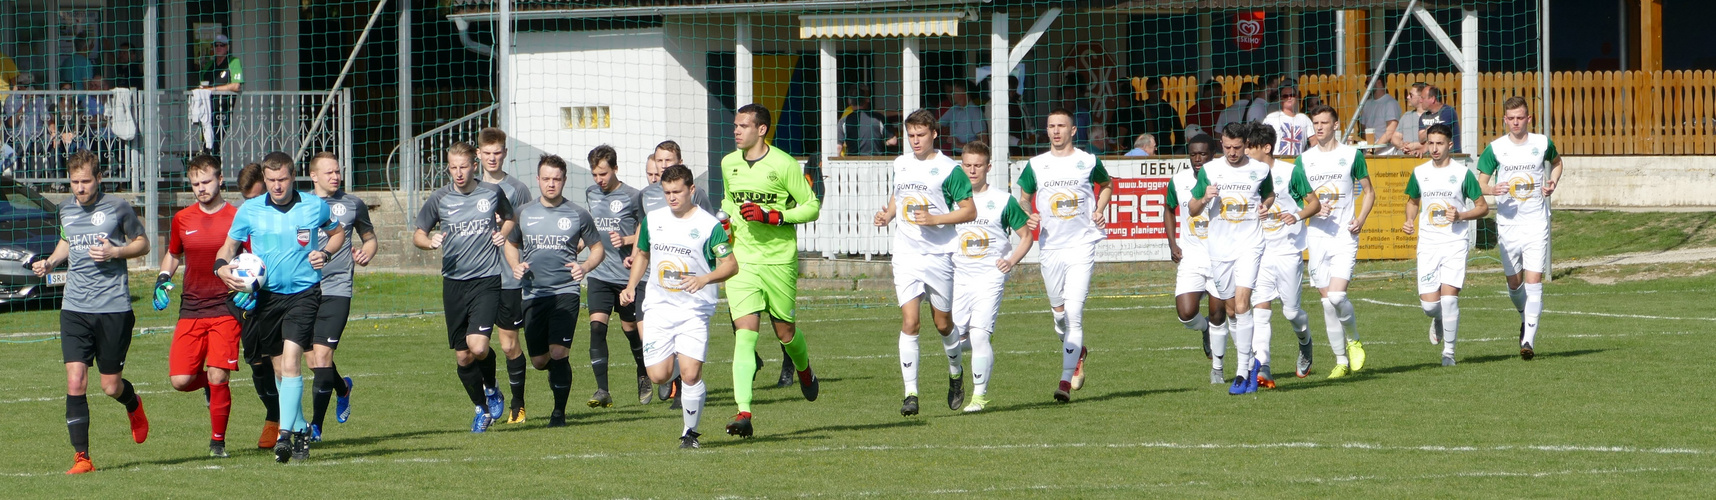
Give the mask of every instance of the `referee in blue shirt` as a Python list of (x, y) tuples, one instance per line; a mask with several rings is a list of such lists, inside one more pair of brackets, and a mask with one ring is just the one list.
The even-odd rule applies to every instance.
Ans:
[(240, 207), (215, 263), (218, 275), (235, 290), (241, 290), (244, 283), (233, 275), (229, 262), (238, 252), (243, 241), (250, 241), (252, 252), (262, 259), (265, 269), (256, 289), (256, 306), (243, 333), (246, 362), (255, 365), (271, 361), (279, 377), (280, 435), (275, 447), (276, 461), (283, 463), (308, 457), (310, 440), (302, 409), (303, 381), (300, 375), (300, 356), (312, 346), (313, 329), (321, 293), (319, 285), (322, 278), (321, 268), (346, 240), (327, 203), (312, 194), (293, 190), (294, 171), (290, 158), (271, 154), (264, 162), (264, 183), (268, 193), (263, 203), (249, 202)]

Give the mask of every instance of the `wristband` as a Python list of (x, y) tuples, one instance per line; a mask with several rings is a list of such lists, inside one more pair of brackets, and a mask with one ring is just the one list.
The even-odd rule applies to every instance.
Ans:
[(229, 262), (225, 259), (216, 259), (214, 263), (214, 267), (216, 272), (221, 268), (227, 266)]

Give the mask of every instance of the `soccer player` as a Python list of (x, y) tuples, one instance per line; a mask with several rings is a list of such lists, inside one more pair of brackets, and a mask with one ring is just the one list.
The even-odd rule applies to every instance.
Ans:
[(1095, 263), (1095, 248), (1105, 237), (1106, 211), (1112, 195), (1112, 184), (1104, 166), (1097, 157), (1074, 147), (1073, 140), (1077, 132), (1071, 112), (1057, 107), (1047, 117), (1046, 134), (1050, 138), (1051, 150), (1030, 159), (1017, 182), (1034, 213), (1040, 214), (1041, 271), (1052, 312), (1055, 329), (1063, 344), (1063, 365), (1059, 385), (1053, 396), (1058, 402), (1070, 402), (1070, 391), (1082, 388), (1087, 350), (1084, 346), (1082, 313)]
[[(1402, 231), (1408, 235), (1417, 234), (1417, 286), (1423, 310), (1432, 320), (1429, 336), (1432, 345), (1442, 343), (1442, 366), (1453, 366), (1459, 318), (1459, 294), (1462, 288), (1467, 266), (1469, 220), (1484, 218), (1489, 208), (1478, 179), (1468, 169), (1450, 160), (1453, 130), (1446, 124), (1435, 124), (1426, 130), (1424, 145), (1432, 160), (1415, 168), (1404, 192), (1408, 198)], [(1473, 208), (1465, 210), (1469, 201)]]
[[(540, 198), (528, 201), (518, 208), (506, 253), (511, 268), (508, 272), (521, 281), (526, 321), (525, 339), (531, 364), (536, 370), (547, 370), (555, 407), (549, 418), (548, 427), (566, 426), (565, 409), (571, 389), (572, 369), (568, 358), (579, 314), (582, 279), (604, 259), (605, 249), (600, 244), (591, 215), (583, 208), (563, 197), (567, 166), (561, 156), (545, 155), (538, 161), (537, 176)], [(583, 248), (591, 248), (591, 256), (583, 263), (576, 261)], [(514, 392), (515, 402), (521, 397), (519, 392)], [(515, 406), (514, 413), (523, 413)]]
[(266, 192), (262, 177), (263, 166), (259, 163), (249, 163), (240, 169), (238, 180), (240, 191), (245, 201), (258, 197)]
[[(1273, 205), (1267, 206), (1260, 220), (1265, 241), (1254, 293), (1251, 299), (1254, 330), (1250, 350), (1260, 364), (1257, 381), (1260, 387), (1274, 389), (1275, 383), (1271, 370), (1271, 301), (1278, 299), (1282, 302), (1282, 314), (1296, 335), (1299, 354), (1295, 373), (1300, 379), (1309, 376), (1312, 362), (1312, 342), (1308, 328), (1308, 315), (1301, 307), (1302, 254), (1305, 250), (1305, 219), (1320, 211), (1320, 203), (1312, 194), (1303, 170), (1298, 165), (1277, 159), (1273, 154), (1277, 141), (1274, 128), (1266, 126), (1250, 126), (1247, 134), (1246, 145), (1248, 156), (1254, 161), (1270, 166), (1271, 191), (1276, 194)], [(1246, 356), (1242, 349), (1241, 360)]]
[[(646, 177), (649, 183), (639, 194), (643, 213), (667, 207), (665, 195), (660, 185), (661, 171), (667, 167), (682, 163), (680, 146), (674, 140), (666, 140), (657, 145), (646, 164)], [(656, 389), (658, 397), (664, 400), (673, 398), (670, 409), (680, 409), (679, 390), (681, 382), (676, 374), (671, 384), (658, 384)], [(711, 201), (703, 188), (693, 186), (692, 203), (712, 214), (717, 213), (718, 209)], [(784, 364), (778, 388), (790, 385), (792, 380), (791, 362)], [(634, 263), (632, 258), (626, 258), (625, 268), (630, 269)], [(642, 233), (641, 220), (640, 226), (633, 234)], [(649, 273), (645, 273), (643, 279), (646, 283), (649, 278)], [(637, 311), (641, 331), (641, 311)]]
[(667, 383), (676, 368), (683, 383), (681, 449), (700, 448), (698, 427), (707, 389), (701, 378), (701, 367), (706, 358), (710, 319), (716, 310), (718, 295), (713, 285), (736, 275), (739, 265), (731, 251), (723, 224), (713, 215), (692, 203), (693, 175), (684, 165), (674, 165), (663, 169), (660, 183), (670, 206), (646, 213), (642, 230), (638, 235), (634, 256), (646, 264), (632, 266), (628, 283), (618, 299), (624, 305), (638, 299), (636, 290), (644, 274), (659, 274), (644, 285), (655, 289), (645, 295), (641, 307), (650, 319), (642, 333), (648, 347), (645, 353), (649, 377), (656, 383)]
[(1297, 156), (1307, 148), (1307, 142), (1314, 127), (1312, 119), (1299, 112), (1299, 92), (1296, 87), (1289, 86), (1280, 89), (1280, 110), (1270, 113), (1261, 123), (1273, 129), (1277, 140), (1273, 147), (1273, 155), (1278, 156)]
[(607, 338), (611, 314), (619, 316), (622, 331), (630, 347), (635, 362), (639, 404), (648, 404), (651, 399), (651, 386), (643, 358), (643, 347), (637, 329), (637, 304), (618, 305), (619, 294), (630, 277), (624, 263), (636, 241), (636, 232), (643, 212), (639, 191), (619, 180), (617, 176), (617, 154), (612, 147), (604, 144), (592, 149), (587, 157), (594, 183), (585, 192), (586, 201), (600, 235), (607, 257), (587, 278), (589, 309), (591, 325), (590, 346), (591, 366), (598, 388), (587, 403), (590, 408), (611, 407), (613, 403), (608, 383), (609, 350)]
[(274, 449), (276, 462), (308, 458), (310, 441), (302, 410), (303, 381), (300, 375), (300, 356), (313, 345), (313, 326), (321, 299), (321, 269), (346, 241), (326, 202), (310, 193), (292, 190), (294, 169), (291, 161), (275, 161), (272, 154), (264, 163), (264, 183), (269, 193), (259, 202), (248, 203), (238, 209), (214, 264), (218, 275), (234, 290), (244, 290), (249, 284), (232, 274), (231, 262), (246, 240), (252, 252), (264, 262), (265, 273), (255, 282), (255, 304), (248, 327), (243, 331), (246, 362), (257, 363), (271, 360), (279, 377), (280, 421), (281, 433)]
[(339, 345), (351, 308), (355, 265), (367, 266), (378, 250), (378, 243), (366, 204), (363, 200), (342, 190), (343, 171), (336, 156), (330, 152), (316, 153), (310, 162), (315, 194), (328, 204), (332, 217), (342, 229), (346, 240), (322, 268), (322, 295), (316, 318), (312, 350), (307, 359), (314, 375), (312, 396), (313, 412), (310, 428), (312, 442), (320, 442), (324, 419), (330, 399), (337, 397), (335, 416), (338, 422), (345, 423), (351, 415), (350, 395), (352, 380), (339, 374), (333, 355)]
[[(454, 350), (458, 376), (476, 410), (471, 429), (473, 433), (485, 432), (503, 413), (504, 398), (495, 386), (495, 358), (489, 346), (499, 301), (504, 260), (501, 249), (514, 225), (512, 206), (499, 186), (479, 181), (473, 170), (477, 150), (468, 143), (452, 144), (446, 153), (450, 183), (432, 193), (416, 216), (413, 243), (422, 250), (443, 250), (443, 301), (449, 348)], [(438, 226), (441, 232), (430, 235)]]
[(1210, 262), (1210, 275), (1214, 285), (1213, 296), (1223, 301), (1232, 318), (1231, 332), (1238, 358), (1237, 373), (1228, 392), (1235, 395), (1253, 392), (1258, 388), (1257, 375), (1261, 367), (1251, 357), (1254, 320), (1250, 313), (1252, 292), (1256, 285), (1265, 243), (1260, 218), (1265, 209), (1274, 203), (1273, 183), (1270, 166), (1250, 159), (1245, 153), (1249, 125), (1234, 122), (1222, 131), (1223, 158), (1207, 164), (1198, 174), (1189, 207), (1193, 213), (1205, 213), (1209, 220), (1209, 237), (1205, 243)]
[[(524, 400), (527, 361), (519, 345), (518, 333), (525, 320), (525, 314), (520, 281), (513, 276), (510, 269), (502, 269), (501, 275), (502, 288), (496, 315), (495, 334), (506, 357), (506, 365), (513, 399), (505, 423), (521, 423), (525, 421)], [(529, 185), (505, 172), (503, 163), (507, 155), (507, 134), (498, 128), (489, 127), (478, 131), (478, 156), (483, 170), (481, 181), (496, 185), (515, 209), (533, 198)]]
[[(1222, 371), (1229, 326), (1225, 302), (1214, 297), (1205, 241), (1208, 237), (1209, 219), (1205, 214), (1190, 211), (1191, 189), (1196, 185), (1198, 173), (1211, 161), (1214, 151), (1220, 149), (1220, 142), (1208, 135), (1200, 135), (1191, 139), (1188, 145), (1188, 158), (1192, 167), (1175, 173), (1170, 179), (1165, 198), (1165, 207), (1174, 212), (1174, 216), (1164, 218), (1167, 233), (1174, 235), (1169, 241), (1170, 255), (1176, 264), (1175, 306), (1179, 320), (1188, 329), (1202, 332), (1205, 356), (1212, 361), (1210, 384), (1219, 384), (1227, 382)], [(1209, 313), (1207, 317), (1199, 313), (1199, 303), (1207, 297)]]
[[(1365, 351), (1357, 333), (1355, 309), (1347, 296), (1347, 289), (1356, 260), (1359, 235), (1373, 207), (1376, 196), (1371, 184), (1362, 151), (1342, 143), (1338, 138), (1340, 127), (1338, 111), (1324, 104), (1309, 110), (1315, 132), (1314, 145), (1298, 156), (1296, 163), (1304, 171), (1321, 206), (1320, 211), (1308, 221), (1307, 243), (1312, 286), (1320, 291), (1327, 337), (1337, 362), (1327, 378), (1340, 378), (1361, 369), (1365, 363)], [(1355, 188), (1362, 190), (1362, 195), (1354, 197)]]
[[(245, 360), (252, 372), (252, 384), (265, 409), (265, 423), (258, 440), (258, 449), (272, 450), (276, 445), (279, 434), (279, 398), (275, 374), (271, 361), (253, 362)], [(263, 195), (266, 191), (262, 178), (263, 166), (259, 163), (248, 163), (238, 171), (238, 185), (242, 200), (238, 202), (238, 206)], [(242, 340), (249, 339), (242, 332), (247, 327), (250, 311), (254, 306), (254, 294), (246, 293), (229, 293), (229, 306), (234, 316), (239, 319)], [(290, 157), (286, 156), (288, 162)]]
[(891, 266), (898, 305), (902, 313), (901, 332), (898, 343), (905, 395), (900, 412), (904, 416), (916, 415), (919, 410), (917, 375), (919, 356), (918, 340), (921, 300), (927, 296), (931, 305), (933, 322), (948, 356), (950, 374), (948, 400), (949, 409), (959, 410), (964, 402), (961, 342), (958, 335), (953, 335), (952, 304), (954, 273), (952, 254), (958, 233), (955, 225), (976, 219), (976, 209), (971, 200), (971, 186), (959, 163), (943, 154), (933, 145), (938, 137), (938, 122), (933, 110), (918, 110), (910, 114), (904, 123), (911, 153), (898, 156), (894, 161), (893, 189), (886, 206), (873, 217), (876, 227), (887, 227), (898, 215), (904, 222), (893, 230)]
[(1520, 353), (1522, 359), (1530, 361), (1535, 356), (1534, 345), (1542, 308), (1543, 275), (1549, 260), (1549, 222), (1551, 214), (1548, 198), (1555, 190), (1562, 173), (1562, 161), (1554, 144), (1547, 136), (1528, 132), (1532, 119), (1526, 99), (1516, 96), (1505, 100), (1503, 121), (1509, 133), (1488, 144), (1478, 161), (1479, 180), (1486, 189), (1486, 194), (1497, 196), (1498, 243), (1511, 299), (1521, 316)]
[(60, 338), (67, 381), (66, 420), (75, 462), (66, 474), (80, 474), (95, 471), (89, 452), (90, 413), (86, 394), (89, 367), (96, 366), (103, 392), (125, 406), (135, 443), (144, 443), (150, 430), (140, 397), (122, 374), (136, 319), (129, 303), (128, 259), (147, 254), (150, 245), (132, 206), (121, 198), (101, 193), (100, 159), (91, 152), (81, 150), (66, 159), (68, 178), (74, 196), (58, 204), (61, 237), (50, 256), (32, 263), (33, 274), (45, 278), (58, 264), (67, 263), (67, 280), (60, 319)]
[(215, 258), (223, 243), (238, 209), (221, 197), (222, 174), (219, 158), (199, 154), (187, 164), (186, 177), (197, 203), (174, 213), (167, 242), (168, 252), (162, 257), (153, 304), (156, 310), (165, 310), (172, 278), (183, 264), (186, 270), (180, 311), (169, 354), (169, 374), (173, 389), (184, 392), (203, 390), (207, 393), (211, 427), (210, 456), (226, 458), (225, 437), (232, 405), (229, 374), (238, 368), (241, 325), (227, 304), (229, 289), (213, 271)]
[[(998, 315), (1004, 286), (1010, 272), (1028, 252), (1034, 241), (1034, 234), (1022, 230), (1036, 215), (1027, 214), (1007, 189), (992, 189), (987, 179), (991, 168), (990, 149), (985, 141), (977, 140), (963, 144), (961, 167), (971, 186), (971, 199), (976, 212), (975, 219), (957, 225), (955, 242), (958, 252), (953, 258), (955, 274), (953, 285), (953, 327), (969, 339), (974, 386), (971, 402), (962, 409), (966, 412), (979, 412), (988, 405), (987, 386), (991, 380), (994, 358), (991, 338)], [(1013, 247), (1009, 233), (1019, 235), (1020, 244)]]
[(771, 127), (771, 111), (753, 102), (737, 110), (733, 129), (738, 150), (726, 155), (721, 162), (725, 192), (721, 208), (728, 214), (738, 213), (743, 220), (733, 222), (734, 242), (733, 252), (742, 269), (724, 286), (735, 329), (734, 365), (732, 371), (735, 399), (739, 412), (725, 429), (729, 435), (752, 436), (752, 382), (757, 371), (756, 351), (762, 312), (769, 314), (776, 338), (782, 343), (797, 372), (801, 390), (807, 400), (816, 401), (820, 385), (811, 367), (804, 333), (796, 328), (797, 252), (795, 224), (812, 222), (819, 217), (821, 205), (795, 158), (764, 141)]

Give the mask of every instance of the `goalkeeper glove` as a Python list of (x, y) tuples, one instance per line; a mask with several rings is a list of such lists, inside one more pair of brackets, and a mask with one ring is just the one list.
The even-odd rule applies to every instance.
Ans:
[(172, 274), (163, 272), (158, 275), (154, 289), (152, 305), (156, 311), (164, 310), (170, 304), (170, 297), (169, 292), (175, 288), (171, 281)]
[(256, 304), (255, 294), (250, 292), (239, 292), (232, 295), (232, 299), (235, 306), (245, 311), (249, 311), (253, 310)]
[(766, 210), (762, 208), (754, 203), (747, 202), (740, 207), (741, 217), (748, 221), (762, 223), (779, 226), (785, 224), (781, 211), (775, 210)]

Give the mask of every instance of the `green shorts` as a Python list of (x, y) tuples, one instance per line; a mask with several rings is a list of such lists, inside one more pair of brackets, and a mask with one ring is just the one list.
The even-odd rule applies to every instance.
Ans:
[(797, 280), (797, 264), (742, 264), (737, 274), (724, 283), (730, 311), (733, 319), (765, 311), (776, 321), (795, 323)]

